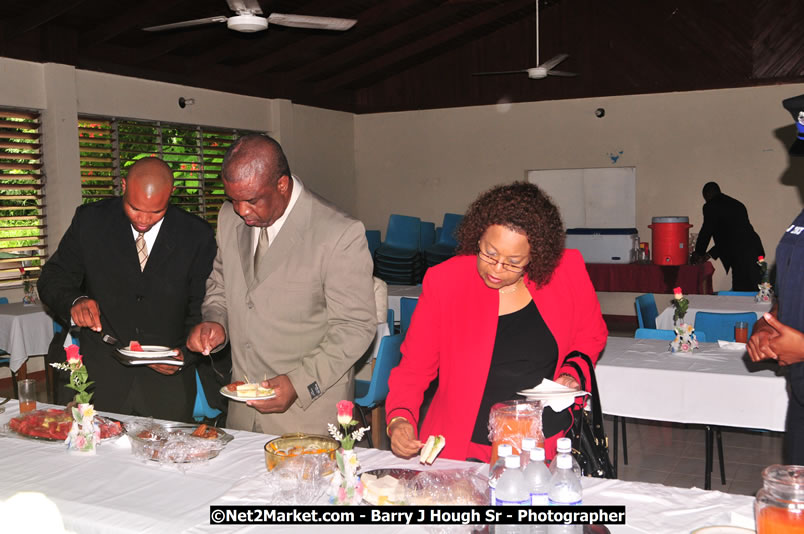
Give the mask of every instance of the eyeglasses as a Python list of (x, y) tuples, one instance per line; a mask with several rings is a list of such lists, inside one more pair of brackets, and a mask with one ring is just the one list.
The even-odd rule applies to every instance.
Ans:
[(514, 273), (522, 273), (524, 270), (527, 264), (523, 265), (514, 265), (507, 263), (502, 262), (488, 255), (481, 251), (478, 251), (478, 257), (487, 264), (496, 266), (498, 264), (505, 270)]

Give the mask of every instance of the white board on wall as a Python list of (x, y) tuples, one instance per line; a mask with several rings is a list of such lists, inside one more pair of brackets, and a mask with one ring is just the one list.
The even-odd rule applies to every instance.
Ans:
[(635, 167), (531, 170), (527, 173), (528, 181), (537, 185), (549, 195), (559, 208), (566, 228), (632, 228), (636, 226), (635, 187)]

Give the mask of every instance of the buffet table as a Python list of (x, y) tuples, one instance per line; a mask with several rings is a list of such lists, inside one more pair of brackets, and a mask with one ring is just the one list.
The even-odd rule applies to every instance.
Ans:
[(0, 349), (4, 350), (10, 354), (10, 369), (15, 373), (26, 363), (29, 356), (47, 354), (50, 343), (53, 337), (53, 321), (44, 311), (40, 304), (27, 305), (20, 303), (0, 304)]
[[(756, 302), (753, 296), (720, 295), (690, 295), (686, 297), (690, 303), (684, 319), (688, 324), (695, 324), (695, 317), (698, 311), (725, 313), (754, 312), (758, 319), (772, 308), (772, 302)], [(674, 325), (673, 321), (674, 307), (669, 304), (668, 298), (668, 305), (658, 316), (656, 320), (656, 329), (672, 329)]]
[(599, 264), (587, 263), (586, 267), (595, 290), (599, 292), (630, 292), (672, 294), (675, 287), (681, 287), (685, 295), (696, 294), (712, 294), (712, 277), (715, 269), (709, 261), (702, 264), (692, 265), (666, 266), (639, 263), (627, 264)]
[[(102, 444), (94, 456), (66, 453), (63, 444), (23, 439), (5, 433), (0, 436), (0, 469), (3, 479), (0, 489), (0, 500), (5, 500), (20, 491), (44, 492), (59, 507), (66, 529), (78, 533), (201, 533), (260, 532), (311, 532), (311, 526), (240, 526), (210, 525), (210, 505), (277, 504), (264, 481), (267, 476), (262, 448), (270, 436), (241, 431), (229, 431), (234, 437), (218, 457), (202, 464), (188, 464), (183, 470), (132, 456), (127, 436)], [(753, 528), (753, 498), (695, 489), (682, 489), (653, 484), (585, 478), (584, 483), (584, 505), (627, 505), (627, 525), (609, 525), (612, 533), (674, 534), (707, 525), (733, 525)], [(360, 449), (358, 455), (364, 470), (385, 467), (420, 469), (466, 468), (485, 473), (487, 465), (438, 459), (432, 467), (424, 467), (415, 460), (400, 460), (387, 451)], [(359, 532), (371, 528), (383, 533), (402, 532), (428, 532), (427, 527), (375, 524), (371, 527), (349, 525), (327, 526), (327, 532)], [(12, 400), (0, 416), (0, 426), (18, 413), (18, 404)], [(320, 497), (318, 503), (326, 504), (326, 497)], [(116, 416), (125, 422), (132, 417)]]

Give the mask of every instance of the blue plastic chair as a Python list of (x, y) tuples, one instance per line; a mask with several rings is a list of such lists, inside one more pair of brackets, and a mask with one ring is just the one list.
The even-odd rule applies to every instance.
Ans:
[(729, 296), (727, 295), (736, 296), (755, 296), (759, 291), (733, 291), (729, 290), (727, 291), (721, 291), (717, 292), (717, 295), (722, 296)]
[[(674, 330), (664, 329), (638, 328), (635, 332), (635, 339), (647, 339), (666, 340), (671, 341), (675, 338), (675, 334)], [(696, 337), (699, 342), (706, 342), (706, 337), (704, 333), (696, 330), (695, 333)]]
[(370, 253), (373, 259), (374, 253), (381, 243), (381, 235), (379, 230), (366, 230), (366, 236)]
[(403, 335), (406, 333), (411, 323), (413, 313), (418, 302), (418, 299), (409, 297), (402, 297), (400, 300), (400, 330)]
[(656, 325), (656, 318), (659, 316), (654, 294), (650, 293), (637, 296), (635, 302), (636, 312), (638, 320), (639, 328), (648, 328), (655, 329)]
[(436, 232), (437, 237), (434, 244), (425, 248), (424, 254), (426, 262), (429, 267), (433, 266), (452, 257), (454, 255), (457, 244), (455, 233), (463, 217), (461, 214), (445, 213), (442, 225)]
[(390, 214), (385, 240), (378, 248), (376, 254), (384, 258), (391, 259), (410, 260), (418, 255), (420, 245), (421, 221), (418, 217), (414, 217), (395, 214)]
[(420, 251), (424, 252), (423, 251), (427, 248), (434, 244), (436, 240), (436, 233), (435, 224), (431, 222), (426, 222), (422, 221), (420, 225)]
[(756, 314), (752, 312), (732, 313), (707, 312), (701, 311), (696, 313), (694, 326), (696, 333), (701, 332), (705, 333), (706, 338), (713, 341), (720, 340), (735, 342), (734, 329), (735, 323), (742, 321), (748, 323), (748, 337), (750, 338), (754, 324), (757, 320)]
[(222, 411), (211, 407), (208, 403), (206, 398), (199, 374), (196, 369), (195, 374), (197, 392), (193, 412), (193, 418), (196, 422), (200, 422), (205, 419), (209, 419), (213, 420), (223, 413)]
[[(401, 345), (404, 337), (402, 333), (382, 337), (370, 381), (356, 380), (354, 402), (358, 409), (359, 414), (364, 426), (366, 422), (364, 410), (372, 410), (385, 401), (389, 390), (388, 383), (391, 370), (398, 365), (401, 358)], [(369, 446), (373, 447), (372, 439), (369, 432), (368, 437)]]

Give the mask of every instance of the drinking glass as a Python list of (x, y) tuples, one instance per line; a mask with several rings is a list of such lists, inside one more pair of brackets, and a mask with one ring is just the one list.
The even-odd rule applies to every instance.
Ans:
[(18, 386), (19, 408), (20, 413), (24, 413), (32, 411), (36, 409), (36, 382), (32, 379), (18, 380)]
[(736, 322), (735, 327), (735, 341), (739, 343), (747, 343), (748, 333), (748, 326), (747, 322), (744, 322)]

